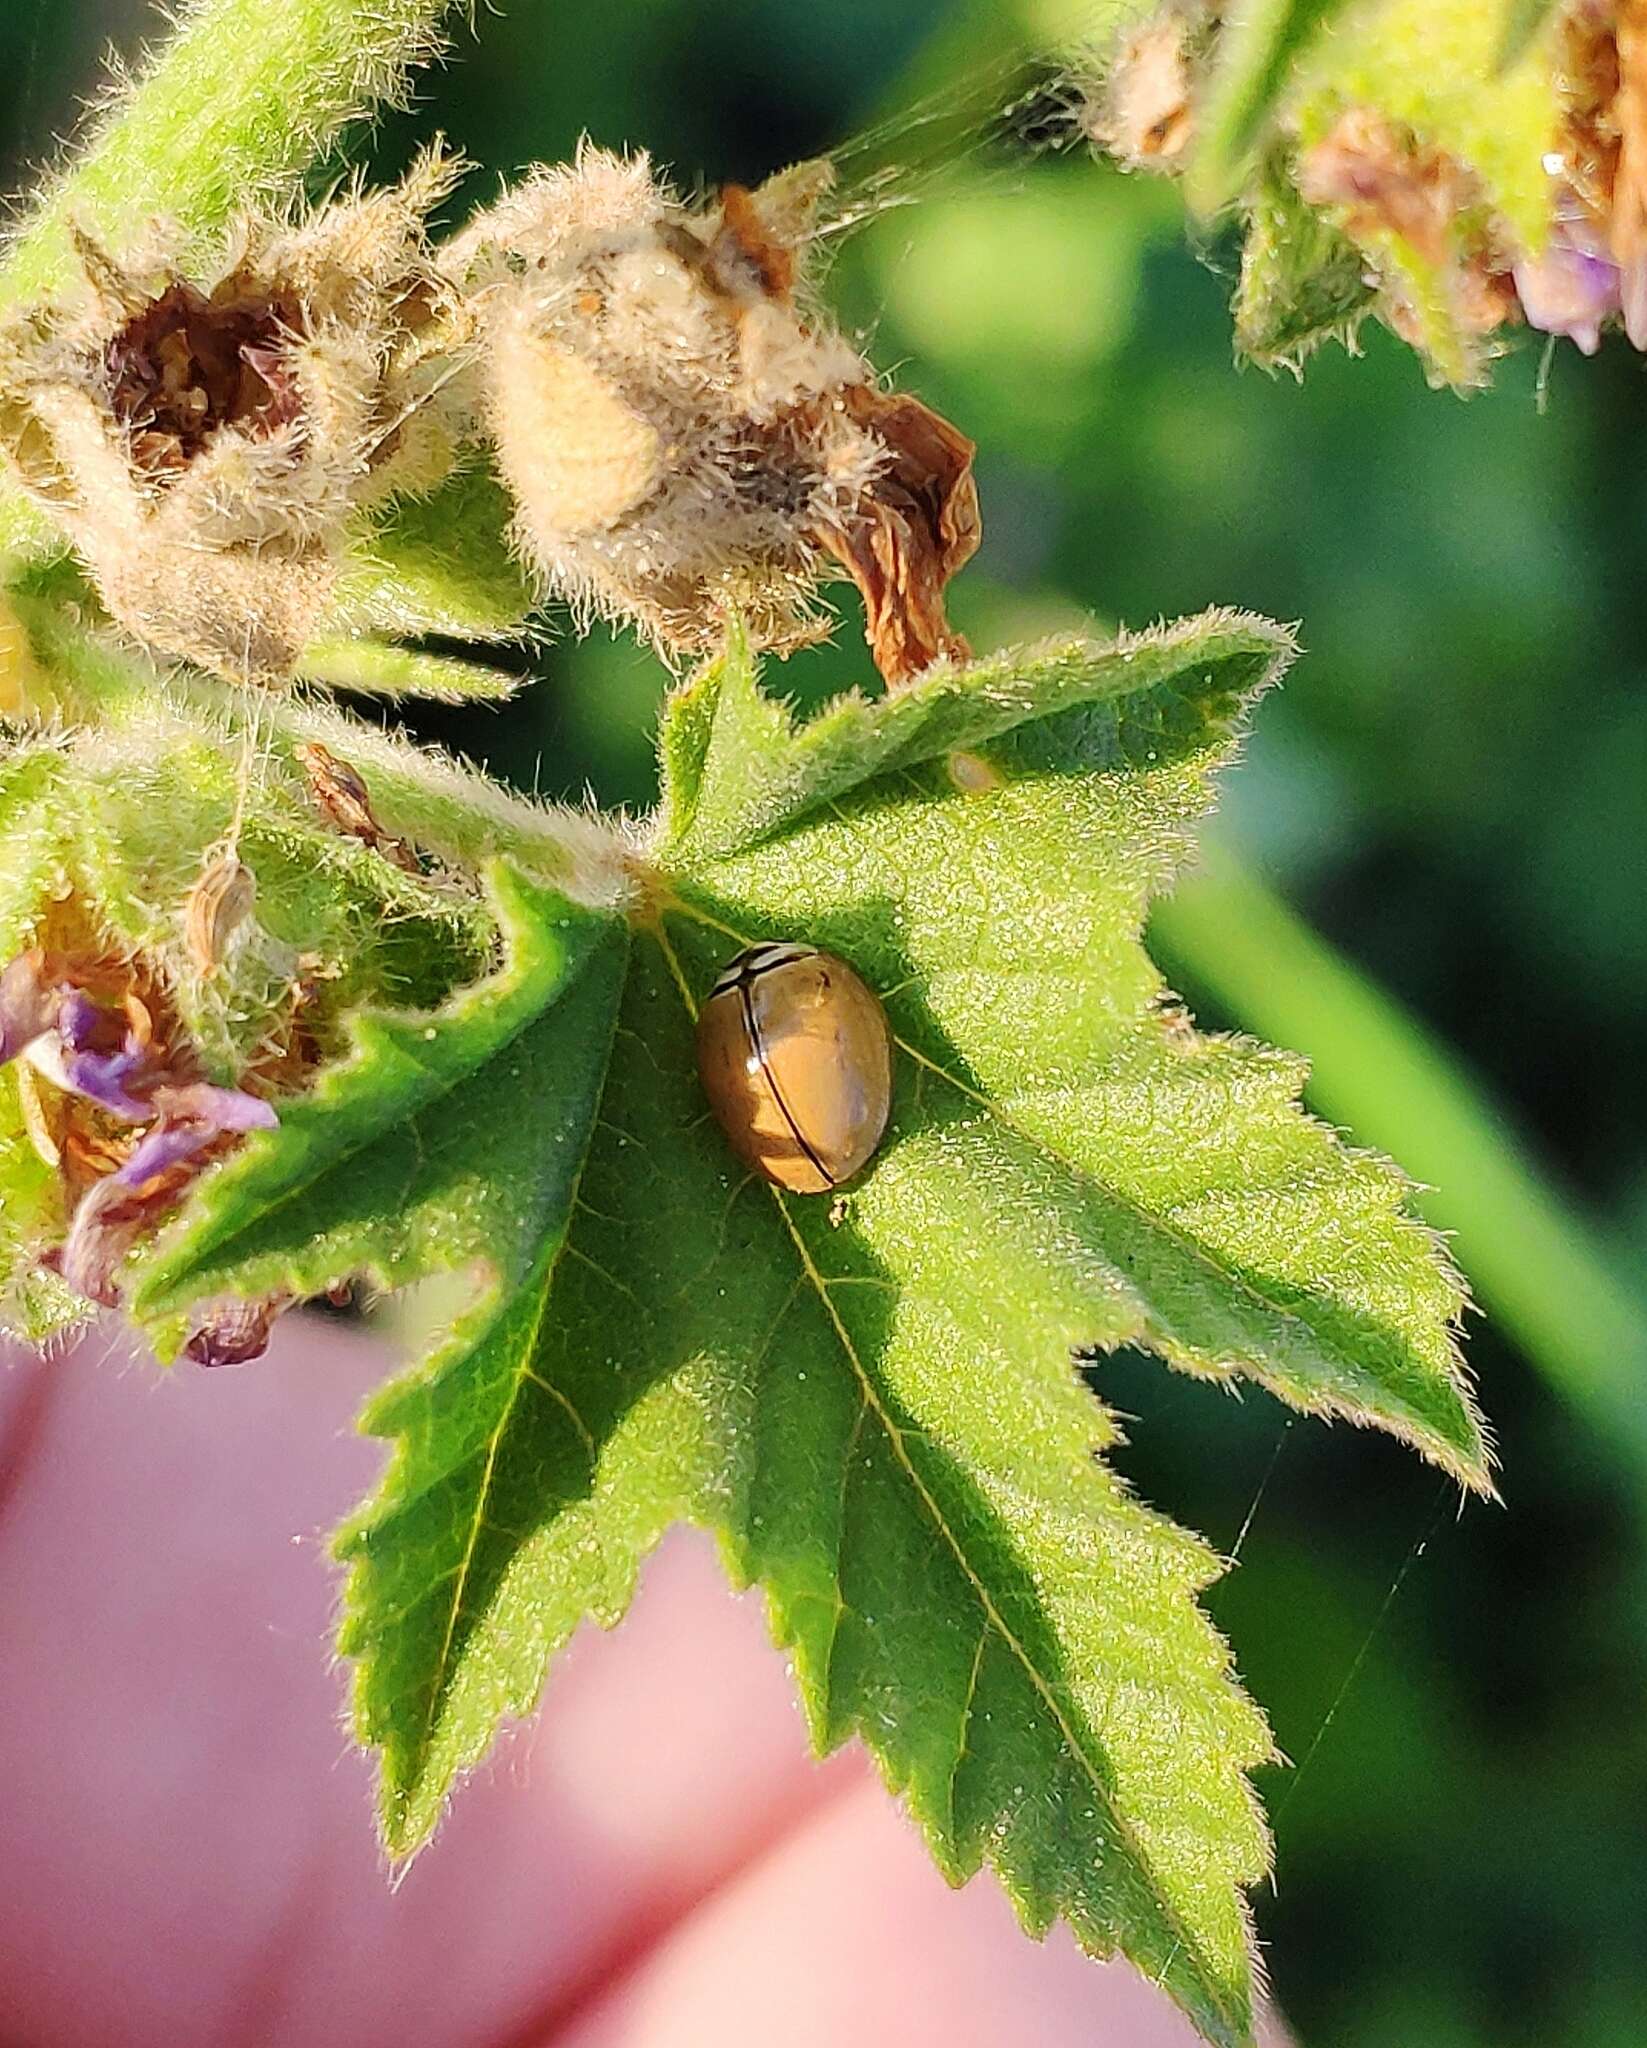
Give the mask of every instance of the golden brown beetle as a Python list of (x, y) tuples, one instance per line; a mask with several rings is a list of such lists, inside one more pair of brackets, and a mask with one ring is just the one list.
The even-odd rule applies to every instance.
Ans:
[(892, 1038), (880, 1001), (854, 971), (837, 957), (802, 944), (760, 944), (740, 954), (718, 978), (700, 1012), (697, 1029), (699, 1071), (710, 1103), (737, 1155), (779, 1187), (802, 1193), (824, 1193), (857, 1174), (879, 1145), (890, 1111)]

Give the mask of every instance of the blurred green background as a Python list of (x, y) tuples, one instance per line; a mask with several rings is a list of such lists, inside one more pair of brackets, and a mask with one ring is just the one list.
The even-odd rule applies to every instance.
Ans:
[[(987, 540), (956, 594), (957, 616), (983, 647), (1092, 613), (1133, 623), (1226, 602), (1302, 621), (1307, 657), (1261, 715), (1202, 876), (1157, 920), (1157, 946), (1206, 1022), (1246, 1025), (1314, 1056), (1316, 1106), (1426, 1179), (1484, 1306), (1469, 1347), (1502, 1448), (1505, 1507), (1465, 1507), (1402, 1450), (1363, 1434), (1286, 1421), (1261, 1395), (1238, 1402), (1123, 1357), (1094, 1378), (1136, 1422), (1124, 1464), (1148, 1496), (1228, 1549), (1246, 1532), (1213, 1605), (1297, 1769), (1271, 1775), (1279, 1876), (1258, 1907), (1278, 1998), (1310, 2048), (1639, 2048), (1647, 2034), (1647, 1069), (1647, 608), (1644, 366), (1618, 338), (1592, 363), (1560, 353), (1539, 408), (1540, 349), (1524, 342), (1469, 404), (1427, 391), (1415, 361), (1381, 332), (1315, 361), (1302, 387), (1231, 367), (1228, 244), (1192, 247), (1173, 191), (1071, 159), (1018, 159), (983, 149), (840, 248), (831, 294), (881, 362), (977, 438)], [(947, 90), (988, 85), (1029, 12), (952, 0), (513, 1), (370, 147), (385, 169), (439, 127), (483, 164), (471, 189), (593, 138), (650, 147), (687, 185), (758, 177)], [(600, 633), (537, 657), (542, 681), (506, 710), (418, 721), (529, 787), (640, 804), (652, 793), (649, 731), (663, 675), (640, 649)], [(0, 18), (0, 180), (13, 188), (67, 128), (106, 37), (130, 51), (147, 13), (139, 0), (9, 0)], [(853, 611), (833, 648), (795, 660), (772, 679), (809, 701), (866, 675)]]

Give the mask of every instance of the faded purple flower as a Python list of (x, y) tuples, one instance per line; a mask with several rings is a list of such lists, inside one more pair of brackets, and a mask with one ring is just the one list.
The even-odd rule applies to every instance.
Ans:
[(270, 1105), (240, 1090), (196, 1083), (158, 1087), (143, 1113), (158, 1118), (121, 1167), (97, 1181), (80, 1199), (60, 1254), (58, 1269), (67, 1283), (89, 1299), (109, 1306), (120, 1300), (115, 1272), (145, 1227), (174, 1203), (183, 1185), (173, 1175), (222, 1137), (276, 1127), (279, 1119)]
[[(244, 1090), (172, 1078), (149, 1031), (146, 1013), (134, 998), (121, 1009), (100, 1002), (74, 982), (48, 980), (44, 953), (37, 949), (14, 958), (0, 973), (0, 1065), (23, 1055), (52, 1083), (129, 1123), (148, 1125), (125, 1162), (87, 1188), (76, 1207), (63, 1243), (46, 1258), (70, 1286), (87, 1299), (110, 1307), (119, 1304), (118, 1268), (144, 1231), (177, 1200), (189, 1178), (188, 1166), (220, 1139), (278, 1125), (273, 1107)], [(215, 1311), (190, 1342), (190, 1354), (208, 1363), (227, 1363), (258, 1354), (280, 1302)]]
[(243, 1091), (199, 1083), (157, 1088), (146, 1114), (159, 1113), (158, 1119), (113, 1177), (133, 1191), (196, 1155), (222, 1136), (277, 1127), (279, 1118), (269, 1104)]
[(65, 1091), (85, 1097), (126, 1122), (144, 1122), (157, 1114), (150, 1102), (127, 1087), (150, 1064), (150, 1048), (129, 1020), (102, 1006), (75, 983), (46, 981), (43, 952), (34, 950), (14, 958), (0, 974), (0, 1065), (23, 1055), (48, 1079)]
[(1570, 337), (1585, 355), (1593, 355), (1599, 346), (1602, 324), (1621, 312), (1620, 273), (1598, 226), (1570, 200), (1559, 202), (1549, 238), (1541, 255), (1518, 262), (1511, 272), (1528, 325), (1546, 333)]
[(78, 988), (67, 988), (60, 995), (56, 1028), (58, 1056), (52, 1077), (69, 1091), (93, 1101), (113, 1115), (132, 1122), (145, 1122), (156, 1113), (150, 1101), (128, 1091), (126, 1083), (142, 1075), (151, 1062), (149, 1046), (128, 1023), (114, 1049), (98, 1044), (110, 1036), (111, 1014)]

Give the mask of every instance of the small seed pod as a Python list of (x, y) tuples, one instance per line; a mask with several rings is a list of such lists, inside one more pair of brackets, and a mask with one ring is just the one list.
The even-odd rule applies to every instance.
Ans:
[(187, 897), (184, 912), (185, 943), (194, 968), (205, 979), (216, 975), (225, 961), (231, 941), (250, 916), (256, 899), (256, 882), (250, 870), (232, 852), (224, 850), (206, 865)]
[(697, 1042), (700, 1077), (711, 1106), (736, 1154), (774, 1184), (798, 1193), (825, 1193), (854, 1176), (872, 1156), (883, 1137), (891, 1101), (891, 1034), (881, 1002), (847, 963), (823, 951), (797, 944), (763, 944), (741, 953), (717, 979), (698, 1017)]
[(1173, 0), (1153, 19), (1126, 36), (1110, 56), (1103, 81), (1085, 109), (1082, 124), (1093, 143), (1131, 170), (1170, 171), (1178, 169), (1193, 136), (1193, 71), (1198, 33), (1205, 30), (1177, 0)]

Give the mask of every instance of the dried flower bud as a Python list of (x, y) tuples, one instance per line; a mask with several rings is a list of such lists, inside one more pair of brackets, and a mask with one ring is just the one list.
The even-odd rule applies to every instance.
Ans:
[(828, 167), (803, 166), (751, 193), (733, 185), (705, 210), (689, 212), (655, 179), (647, 161), (584, 148), (573, 165), (538, 172), (451, 245), (447, 267), (481, 307), (484, 398), (501, 468), (519, 507), (519, 542), (550, 588), (580, 612), (634, 622), (666, 653), (693, 653), (718, 645), (728, 610), (742, 612), (757, 643), (787, 649), (821, 634), (814, 589), (835, 554), (870, 599), (872, 648), (889, 678), (959, 645), (942, 621), (942, 585), (976, 542), (977, 516), (964, 439), (910, 400), (883, 400), (862, 357), (807, 301), (802, 253)]
[(245, 1364), (261, 1356), (267, 1348), (273, 1324), (292, 1300), (288, 1294), (275, 1293), (250, 1302), (228, 1301), (207, 1312), (196, 1323), (182, 1354), (201, 1366), (212, 1368)]
[(393, 490), (427, 488), (451, 462), (462, 424), (432, 343), (457, 339), (462, 317), (437, 279), (424, 241), (423, 212), (451, 183), (452, 166), (432, 153), (395, 190), (344, 199), (295, 227), (248, 216), (209, 276), (181, 276), (158, 235), (155, 249), (116, 259), (80, 237), (81, 286), (67, 302), (9, 320), (0, 331), (0, 445), (21, 482), (70, 535), (114, 618), (151, 646), (238, 679), (284, 680), (327, 606), (350, 511)]
[[(1326, 136), (1303, 154), (1298, 165), (1298, 189), (1310, 204), (1333, 209), (1349, 238), (1375, 252), (1394, 238), (1440, 278), (1455, 331), (1466, 336), (1484, 336), (1518, 315), (1519, 305), (1510, 275), (1513, 258), (1485, 213), (1479, 181), (1472, 172), (1445, 151), (1420, 142), (1412, 132), (1369, 106), (1346, 109)], [(1382, 311), (1394, 330), (1416, 346), (1423, 346), (1422, 324), (1398, 277), (1382, 274)]]
[(1171, 9), (1121, 43), (1109, 66), (1102, 91), (1085, 113), (1083, 125), (1091, 139), (1129, 169), (1162, 171), (1175, 169), (1189, 147), (1194, 129), (1191, 80), (1189, 24), (1177, 9)]

